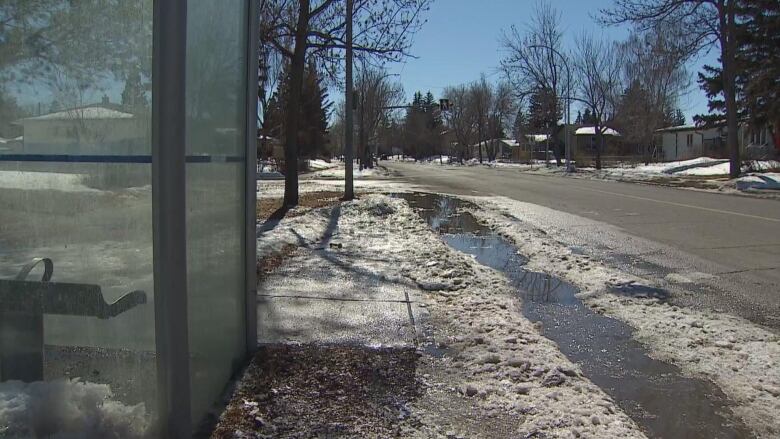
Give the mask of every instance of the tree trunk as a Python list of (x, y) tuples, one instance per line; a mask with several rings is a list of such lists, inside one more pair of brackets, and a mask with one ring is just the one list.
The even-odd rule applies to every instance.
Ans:
[(601, 170), (602, 168), (601, 153), (601, 149), (602, 145), (603, 135), (601, 131), (601, 127), (596, 126), (595, 129), (596, 143), (595, 147), (596, 151), (596, 166), (595, 166), (597, 170)]
[(345, 87), (345, 150), (344, 154), (345, 164), (345, 185), (344, 200), (352, 200), (354, 196), (353, 171), (353, 165), (352, 161), (353, 155), (353, 101), (354, 97), (353, 88), (353, 74), (352, 70), (353, 66), (352, 40), (353, 0), (346, 0), (346, 38)]
[(723, 91), (726, 105), (727, 129), (727, 141), (729, 146), (730, 156), (730, 178), (738, 178), (741, 172), (740, 149), (738, 138), (738, 109), (736, 99), (735, 74), (734, 69), (735, 45), (736, 41), (735, 36), (736, 31), (735, 26), (735, 10), (734, 0), (729, 0), (726, 6), (726, 20), (725, 25), (726, 29), (721, 29), (722, 36), (721, 40), (722, 56)]
[(481, 164), (483, 163), (482, 148), (481, 141), (482, 143), (482, 133), (481, 126), (478, 131), (478, 140), (477, 145), (478, 151), (479, 163)]
[(290, 72), (290, 91), (288, 107), (286, 114), (285, 163), (285, 182), (284, 205), (288, 207), (296, 206), (299, 200), (298, 193), (298, 125), (299, 114), (303, 84), (303, 77), (305, 66), (306, 42), (308, 30), (309, 12), (309, 0), (300, 0), (299, 7), (299, 14), (295, 38), (295, 45)]
[(553, 141), (553, 152), (557, 167), (562, 166), (560, 146), (559, 144), (557, 132), (557, 121), (556, 126), (553, 130), (551, 137)]

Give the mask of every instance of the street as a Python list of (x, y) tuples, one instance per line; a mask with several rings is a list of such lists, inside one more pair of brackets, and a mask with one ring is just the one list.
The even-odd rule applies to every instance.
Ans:
[[(780, 201), (628, 183), (534, 175), (509, 168), (466, 167), (423, 165), (385, 160), (383, 165), (408, 182), (436, 191), (471, 196), (501, 196), (565, 213), (559, 215), (546, 209), (532, 214), (540, 227), (562, 242), (631, 272), (665, 281), (678, 304), (726, 311), (766, 326), (777, 332), (780, 326), (780, 237), (777, 232), (780, 222)], [(536, 208), (529, 205), (529, 212)]]

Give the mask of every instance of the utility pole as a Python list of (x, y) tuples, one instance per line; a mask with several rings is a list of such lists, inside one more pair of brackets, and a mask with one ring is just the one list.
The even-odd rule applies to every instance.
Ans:
[(345, 166), (345, 185), (344, 200), (354, 200), (353, 175), (353, 100), (354, 96), (353, 91), (353, 50), (352, 46), (353, 40), (353, 31), (352, 27), (353, 15), (353, 0), (346, 0), (346, 69), (345, 123), (345, 146), (344, 150)]

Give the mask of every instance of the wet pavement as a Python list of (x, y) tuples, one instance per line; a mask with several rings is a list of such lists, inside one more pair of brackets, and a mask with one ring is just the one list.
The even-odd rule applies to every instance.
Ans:
[[(509, 242), (478, 223), (470, 214), (458, 211), (469, 204), (458, 199), (439, 195), (414, 193), (398, 195), (407, 200), (433, 228), (441, 233), (444, 241), (453, 248), (473, 256), (481, 263), (505, 274), (523, 299), (522, 313), (531, 320), (543, 323), (544, 335), (555, 342), (568, 358), (579, 365), (587, 377), (607, 393), (652, 437), (675, 438), (736, 438), (751, 437), (749, 430), (742, 424), (731, 419), (728, 408), (729, 402), (723, 393), (711, 382), (687, 377), (675, 366), (651, 358), (642, 345), (632, 339), (632, 329), (622, 322), (593, 312), (576, 297), (577, 290), (575, 286), (549, 275), (526, 270), (524, 266), (527, 261)], [(635, 284), (615, 285), (612, 293), (666, 301), (669, 293), (664, 290)]]

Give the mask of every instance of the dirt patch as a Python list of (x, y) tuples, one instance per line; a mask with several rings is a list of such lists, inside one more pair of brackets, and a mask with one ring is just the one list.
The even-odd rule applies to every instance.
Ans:
[(257, 268), (258, 282), (262, 282), (265, 278), (277, 268), (282, 265), (284, 261), (292, 256), (298, 248), (298, 246), (293, 244), (286, 244), (281, 251), (273, 253), (257, 260)]
[(289, 438), (330, 437), (397, 437), (401, 435), (400, 424), (408, 414), (405, 404), (417, 397), (419, 386), (415, 379), (418, 355), (413, 348), (373, 348), (354, 346), (320, 345), (280, 345), (262, 346), (245, 373), (211, 437), (216, 438), (259, 437)]
[[(285, 217), (293, 217), (303, 215), (310, 209), (332, 206), (338, 203), (343, 195), (341, 192), (329, 191), (317, 191), (313, 192), (305, 192), (299, 194), (299, 205), (294, 209), (292, 209), (286, 213)], [(257, 201), (257, 219), (261, 222), (266, 220), (283, 205), (283, 198), (262, 198)]]

